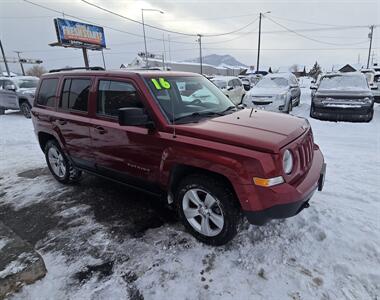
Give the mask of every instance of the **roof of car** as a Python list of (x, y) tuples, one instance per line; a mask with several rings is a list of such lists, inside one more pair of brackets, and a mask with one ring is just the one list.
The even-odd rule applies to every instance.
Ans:
[(167, 71), (156, 70), (136, 69), (118, 69), (114, 70), (95, 70), (97, 71), (91, 70), (65, 70), (44, 74), (44, 76), (55, 75), (93, 75), (104, 76), (104, 75), (108, 76), (113, 75), (117, 76), (122, 77), (126, 75), (134, 75), (138, 74), (144, 77), (159, 76), (157, 77), (178, 76), (201, 76), (200, 74), (187, 72)]
[(287, 78), (287, 79), (291, 77), (294, 77), (295, 75), (291, 73), (281, 72), (277, 73), (270, 73), (268, 74), (263, 78), (267, 77), (268, 78)]
[(322, 75), (322, 77), (326, 77), (343, 76), (364, 76), (364, 74), (358, 71), (354, 71), (356, 72), (340, 72), (330, 73)]

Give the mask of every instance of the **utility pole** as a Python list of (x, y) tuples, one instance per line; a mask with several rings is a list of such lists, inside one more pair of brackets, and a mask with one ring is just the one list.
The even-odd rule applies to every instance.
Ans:
[(369, 68), (370, 59), (371, 53), (372, 44), (373, 36), (374, 25), (371, 25), (370, 28), (370, 32), (368, 36), (370, 40), (369, 48), (368, 57), (367, 64), (367, 68)]
[(145, 28), (144, 17), (144, 9), (141, 9), (142, 17), (143, 34), (144, 39), (145, 55), (145, 67), (148, 67), (147, 47), (146, 38)]
[(200, 59), (200, 73), (202, 76), (203, 72), (203, 68), (202, 53), (202, 40), (201, 42), (202, 35), (200, 34), (198, 34), (199, 51)]
[(151, 11), (158, 12), (162, 14), (164, 14), (164, 12), (160, 10), (156, 9), (146, 9), (142, 8), (141, 10), (142, 16), (143, 34), (144, 38), (145, 56), (145, 66), (148, 67), (148, 55), (146, 39), (145, 29), (144, 16), (144, 11)]
[(261, 25), (262, 17), (266, 14), (270, 13), (270, 11), (263, 13), (260, 12), (259, 17), (259, 26), (258, 41), (258, 45), (257, 60), (256, 73), (260, 72), (259, 71), (260, 55), (261, 39)]
[(163, 70), (166, 70), (165, 64), (166, 58), (166, 53), (165, 40), (165, 36), (163, 32), (163, 39), (162, 37), (163, 45), (163, 63), (162, 67), (163, 65)]
[(13, 52), (17, 53), (19, 61), (23, 76), (25, 76), (25, 72), (22, 61), (20, 55), (20, 53), (23, 53), (20, 51), (15, 51)]
[(10, 76), (10, 72), (7, 61), (5, 55), (1, 40), (0, 41), (0, 46), (4, 62), (8, 76)]
[(170, 63), (172, 61), (171, 52), (171, 47), (170, 38), (170, 34), (168, 34), (168, 44), (169, 58)]

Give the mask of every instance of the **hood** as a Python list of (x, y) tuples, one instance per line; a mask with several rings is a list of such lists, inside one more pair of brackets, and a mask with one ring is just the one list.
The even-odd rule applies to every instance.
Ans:
[(249, 92), (250, 95), (255, 96), (274, 96), (287, 92), (287, 88), (280, 88), (282, 87), (276, 88), (262, 88), (254, 86)]
[(26, 93), (30, 93), (34, 94), (36, 92), (36, 88), (19, 88), (18, 87), (17, 92)]
[(201, 120), (199, 123), (193, 123), (176, 125), (176, 132), (181, 135), (208, 140), (241, 147), (248, 149), (262, 151), (272, 153), (278, 153), (280, 149), (294, 140), (310, 128), (308, 122), (304, 119), (283, 114), (263, 111), (254, 109), (250, 118), (251, 109), (244, 109), (235, 113), (219, 117)]
[(345, 97), (354, 98), (371, 97), (372, 95), (371, 91), (368, 89), (359, 89), (355, 88), (357, 89), (347, 89), (343, 90), (335, 89), (318, 89), (315, 94), (316, 97), (337, 97), (335, 98)]

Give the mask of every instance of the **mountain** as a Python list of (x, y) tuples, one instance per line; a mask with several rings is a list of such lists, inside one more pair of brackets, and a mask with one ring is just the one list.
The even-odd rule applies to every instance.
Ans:
[[(205, 64), (214, 65), (212, 66), (221, 67), (225, 66), (228, 67), (241, 67), (239, 66), (247, 67), (246, 65), (240, 62), (230, 55), (226, 55), (210, 54), (212, 55), (203, 56), (201, 61)], [(185, 62), (190, 62), (199, 63), (199, 58), (197, 58), (193, 59), (185, 60)]]

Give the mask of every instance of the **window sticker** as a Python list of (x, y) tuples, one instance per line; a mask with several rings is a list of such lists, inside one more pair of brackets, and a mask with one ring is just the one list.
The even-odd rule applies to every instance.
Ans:
[(166, 89), (170, 89), (171, 87), (170, 83), (164, 78), (159, 78), (158, 80), (154, 78), (152, 79), (151, 80), (157, 90)]

